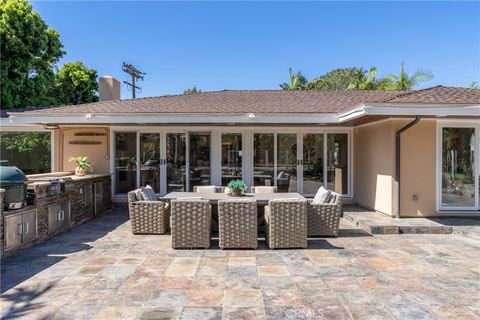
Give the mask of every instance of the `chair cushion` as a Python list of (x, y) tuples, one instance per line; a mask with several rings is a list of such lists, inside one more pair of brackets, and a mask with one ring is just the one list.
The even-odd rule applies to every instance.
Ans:
[(143, 198), (143, 200), (152, 201), (153, 201), (157, 200), (155, 194), (155, 193), (152, 187), (148, 185), (146, 187), (142, 187), (141, 190), (141, 194)]
[(197, 186), (196, 188), (196, 192), (199, 193), (216, 193), (217, 188), (215, 187), (217, 186)]
[(339, 198), (340, 196), (341, 198), (341, 195), (334, 192), (331, 192), (330, 196), (328, 200), (328, 203), (333, 204), (335, 204)]
[(141, 189), (138, 189), (134, 190), (134, 193), (137, 201), (142, 201), (144, 200), (142, 196)]
[(332, 191), (325, 189), (322, 185), (318, 190), (312, 202), (314, 204), (322, 204), (327, 203), (327, 202), (329, 199), (331, 192)]
[(275, 193), (275, 190), (276, 188), (272, 186), (255, 186), (254, 188), (254, 192), (257, 193)]
[(231, 193), (231, 189), (227, 187), (225, 187), (224, 192), (226, 194), (230, 194)]

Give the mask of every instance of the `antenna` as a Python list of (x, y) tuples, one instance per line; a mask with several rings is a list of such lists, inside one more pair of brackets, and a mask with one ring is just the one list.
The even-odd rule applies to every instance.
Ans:
[(124, 62), (122, 66), (122, 71), (123, 71), (130, 75), (132, 79), (131, 82), (126, 81), (122, 81), (130, 88), (131, 88), (132, 94), (132, 98), (135, 99), (136, 97), (136, 92), (137, 90), (141, 91), (142, 88), (136, 85), (136, 81), (139, 80), (144, 80), (144, 75), (147, 74), (140, 71), (134, 66), (132, 64), (128, 64)]

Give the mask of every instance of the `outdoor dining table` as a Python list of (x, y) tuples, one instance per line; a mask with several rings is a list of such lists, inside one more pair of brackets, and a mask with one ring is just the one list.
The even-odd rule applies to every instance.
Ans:
[(270, 200), (277, 199), (296, 199), (303, 200), (305, 199), (301, 194), (297, 193), (247, 193), (240, 197), (229, 196), (228, 194), (224, 193), (215, 193), (193, 192), (172, 192), (160, 197), (160, 200), (165, 200), (169, 201), (172, 200), (185, 198), (200, 197), (204, 199), (209, 200), (212, 205), (217, 205), (219, 200), (247, 199), (249, 198), (256, 199), (257, 205), (262, 206), (267, 205)]
[(246, 193), (240, 197), (229, 196), (228, 194), (224, 193), (187, 192), (171, 192), (159, 198), (159, 200), (168, 202), (177, 199), (197, 197), (209, 200), (213, 210), (212, 211), (213, 215), (212, 220), (212, 227), (214, 231), (218, 230), (218, 201), (221, 200), (246, 199), (251, 198), (256, 200), (258, 210), (258, 224), (260, 228), (264, 221), (264, 208), (270, 200), (279, 199), (293, 199), (306, 200), (301, 194), (297, 193)]

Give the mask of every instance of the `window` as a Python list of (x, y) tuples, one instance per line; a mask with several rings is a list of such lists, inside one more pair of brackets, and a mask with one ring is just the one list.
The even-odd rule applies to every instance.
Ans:
[(221, 141), (222, 146), (221, 147), (222, 151), (221, 156), (222, 166), (221, 170), (222, 178), (222, 186), (227, 186), (230, 181), (238, 179), (242, 179), (242, 158), (243, 154), (242, 147), (242, 133), (230, 133), (228, 134), (222, 134)]
[(137, 132), (116, 132), (115, 135), (115, 193), (122, 193), (124, 194), (136, 189), (136, 174), (137, 168), (136, 151), (137, 145), (136, 140)]
[(442, 128), (441, 159), (441, 207), (474, 207), (478, 190), (475, 186), (476, 174), (476, 159), (475, 146), (477, 143), (477, 139), (475, 135), (475, 128), (450, 128)]
[(51, 172), (51, 132), (0, 132), (1, 156), (1, 160), (6, 160), (9, 164), (17, 167), (22, 170), (25, 174), (32, 174), (47, 173)]

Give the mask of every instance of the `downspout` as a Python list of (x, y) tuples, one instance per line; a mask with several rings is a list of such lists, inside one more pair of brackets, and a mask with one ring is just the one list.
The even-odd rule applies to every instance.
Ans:
[(409, 123), (403, 127), (399, 129), (396, 133), (396, 155), (395, 153), (396, 158), (395, 162), (396, 168), (397, 192), (397, 207), (396, 218), (400, 220), (400, 172), (401, 174), (400, 169), (401, 147), (401, 134), (419, 122), (421, 117), (417, 115), (414, 120)]

